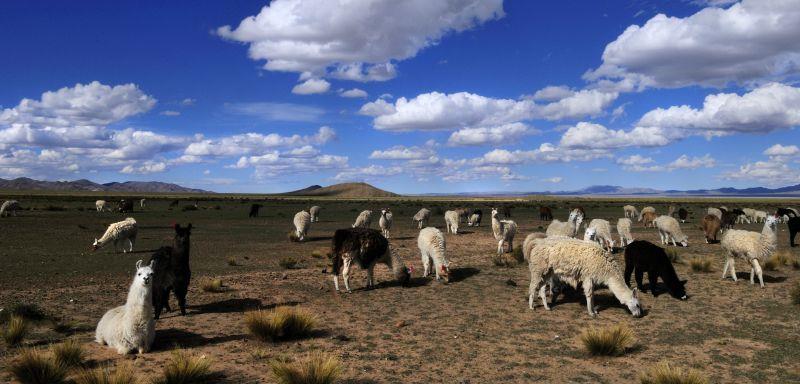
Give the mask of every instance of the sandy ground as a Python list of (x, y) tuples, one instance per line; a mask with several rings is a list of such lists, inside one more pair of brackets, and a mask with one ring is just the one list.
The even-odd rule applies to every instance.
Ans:
[[(561, 298), (552, 311), (527, 309), (528, 266), (496, 267), (490, 258), (496, 246), (488, 222), (488, 206), (477, 204), (487, 213), (482, 228), (463, 227), (460, 235), (447, 235), (447, 255), (453, 266), (453, 280), (448, 286), (419, 276), (422, 267), (416, 243), (417, 231), (407, 223), (422, 203), (407, 203), (398, 208), (392, 203), (326, 203), (322, 222), (313, 224), (308, 243), (289, 243), (284, 236), (294, 213), (307, 202), (273, 204), (265, 208), (265, 218), (246, 219), (247, 203), (223, 201), (221, 209), (195, 212), (168, 211), (165, 203), (136, 216), (143, 228), (137, 248), (146, 252), (124, 255), (107, 250), (89, 255), (86, 248), (108, 222), (119, 219), (119, 215), (90, 212), (30, 212), (21, 218), (3, 219), (4, 231), (17, 233), (1, 241), (3, 264), (12, 266), (0, 272), (0, 306), (33, 301), (55, 316), (84, 325), (86, 329), (73, 336), (84, 342), (91, 365), (130, 362), (142, 376), (156, 376), (176, 345), (212, 359), (221, 382), (240, 383), (273, 382), (267, 361), (277, 357), (300, 358), (317, 349), (338, 356), (344, 364), (343, 383), (505, 382), (635, 382), (646, 367), (663, 360), (700, 370), (715, 382), (800, 382), (800, 315), (788, 296), (791, 287), (800, 281), (800, 272), (787, 265), (765, 273), (766, 289), (750, 285), (746, 264), (738, 262), (739, 282), (720, 279), (724, 259), (719, 244), (706, 244), (694, 218), (682, 228), (689, 236), (690, 247), (678, 249), (682, 262), (675, 265), (680, 277), (687, 280), (688, 301), (678, 301), (667, 294), (639, 296), (647, 315), (634, 319), (606, 288), (595, 292), (600, 315), (593, 319), (587, 314), (583, 294), (575, 293)], [(107, 309), (123, 303), (136, 260), (149, 258), (149, 251), (170, 238), (169, 220), (194, 223), (192, 262), (194, 276), (188, 298), (189, 314), (168, 313), (157, 322), (156, 342), (152, 353), (124, 357), (92, 342), (94, 325)], [(362, 206), (390, 205), (396, 213), (391, 245), (417, 272), (409, 288), (395, 285), (386, 267), (377, 266), (378, 289), (363, 291), (365, 271), (357, 271), (352, 280), (353, 294), (335, 293), (325, 259), (312, 257), (312, 250), (328, 250), (333, 229), (349, 226)], [(284, 343), (261, 343), (249, 337), (243, 323), (243, 311), (271, 307), (296, 304), (316, 313), (320, 329), (312, 338)], [(636, 346), (622, 357), (604, 358), (588, 357), (577, 338), (587, 327), (619, 324), (626, 324), (636, 333)], [(513, 212), (521, 229), (513, 245), (520, 247), (526, 234), (545, 228), (533, 206)], [(622, 214), (621, 203), (600, 203), (587, 208), (589, 216), (616, 220)], [(28, 343), (39, 346), (66, 338), (41, 323)], [(223, 293), (206, 293), (199, 289), (201, 280), (219, 276), (230, 290)], [(692, 273), (687, 261), (695, 256), (713, 260), (713, 273)], [(789, 249), (786, 225), (779, 226), (779, 250), (800, 258), (800, 248)], [(296, 256), (301, 262), (299, 269), (283, 270), (276, 261), (286, 255)], [(657, 242), (658, 232), (635, 225), (634, 237)], [(16, 351), (1, 347), (0, 366), (12, 360)], [(227, 266), (227, 257), (235, 257), (239, 266)], [(443, 228), (443, 220), (438, 216), (431, 224)], [(740, 227), (760, 231), (760, 223)], [(563, 205), (555, 217), (567, 216)], [(4, 371), (0, 380), (11, 380)]]

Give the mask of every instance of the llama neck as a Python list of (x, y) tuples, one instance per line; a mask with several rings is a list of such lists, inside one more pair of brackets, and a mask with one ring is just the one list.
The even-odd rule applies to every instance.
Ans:
[(623, 282), (623, 279), (615, 274), (610, 277), (606, 282), (607, 286), (621, 303), (626, 304), (630, 302), (633, 298), (633, 293), (631, 289)]
[(768, 257), (776, 249), (777, 245), (777, 236), (775, 231), (771, 229), (769, 225), (765, 224), (760, 237), (761, 252), (761, 257)]
[(142, 286), (137, 284), (135, 281), (130, 288), (126, 304), (126, 307), (130, 310), (144, 307), (149, 305), (152, 306), (152, 285)]
[(401, 278), (406, 271), (402, 258), (394, 252), (393, 253), (388, 247), (386, 253), (383, 258), (383, 262), (391, 269), (396, 278)]
[(492, 215), (492, 228), (494, 236), (496, 237), (500, 234), (501, 228), (501, 224), (499, 220), (497, 219), (496, 215)]

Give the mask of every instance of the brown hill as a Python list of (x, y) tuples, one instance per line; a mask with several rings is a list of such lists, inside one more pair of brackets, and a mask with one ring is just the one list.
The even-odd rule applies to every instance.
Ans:
[(332, 185), (325, 187), (314, 186), (296, 191), (285, 193), (285, 195), (300, 196), (317, 196), (332, 197), (355, 198), (391, 197), (399, 196), (399, 195), (375, 187), (366, 183), (360, 182), (358, 183), (344, 183)]

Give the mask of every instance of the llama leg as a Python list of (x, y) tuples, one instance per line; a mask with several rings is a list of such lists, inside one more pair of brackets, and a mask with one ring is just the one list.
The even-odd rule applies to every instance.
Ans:
[(504, 248), (503, 245), (504, 241), (502, 240), (501, 239), (498, 243), (497, 254), (502, 256)]
[(551, 309), (548, 305), (546, 295), (547, 284), (542, 284), (540, 288), (539, 289), (539, 295), (543, 303), (545, 309), (549, 311)]
[(374, 285), (374, 264), (367, 268), (367, 288), (372, 289)]
[(674, 247), (678, 247), (677, 246), (674, 236), (670, 235), (670, 238)]
[(735, 267), (735, 259), (732, 257), (730, 260), (730, 266), (732, 277), (735, 282), (738, 281), (736, 274)]
[(152, 296), (152, 301), (154, 309), (154, 317), (155, 319), (159, 319), (162, 309), (162, 290), (160, 289), (153, 289)]
[(344, 279), (345, 288), (348, 293), (352, 293), (349, 284), (349, 277), (352, 260), (350, 257), (344, 257), (343, 260), (342, 273), (343, 281)]
[(533, 310), (535, 308), (534, 303), (534, 296), (536, 291), (538, 287), (538, 281), (536, 277), (532, 277), (529, 286), (529, 309)]
[(755, 267), (756, 273), (758, 276), (761, 289), (762, 288), (764, 288), (763, 278), (763, 274), (762, 269), (758, 260), (757, 259), (753, 259), (753, 266)]
[(626, 263), (626, 265), (624, 273), (625, 282), (628, 287), (630, 287), (630, 279), (634, 269), (633, 265), (632, 264), (634, 263)]
[(509, 241), (508, 252), (513, 254), (513, 238)]
[(129, 252), (133, 252), (133, 250), (134, 244), (131, 238), (127, 238), (129, 239), (127, 240), (129, 244)]
[(586, 298), (587, 305), (587, 309), (591, 317), (596, 317), (598, 313), (594, 310), (593, 299), (593, 284), (591, 280), (584, 280), (583, 287)]
[[(175, 296), (176, 296), (182, 316), (186, 316), (186, 298), (188, 287), (179, 284), (178, 286), (174, 287)], [(168, 300), (168, 296), (164, 299)]]
[(656, 287), (657, 283), (658, 275), (655, 271), (648, 271), (649, 288), (650, 288), (651, 293), (655, 298), (656, 296)]
[(428, 252), (422, 252), (423, 273), (423, 277), (427, 277), (429, 275), (430, 271), (430, 256), (426, 253)]
[(751, 265), (750, 278), (751, 285), (755, 284), (754, 283), (754, 277), (755, 269), (754, 262), (753, 264), (754, 259), (751, 259), (750, 262)]
[(338, 278), (338, 274), (333, 274), (333, 280), (335, 289), (338, 293), (339, 289)]
[(635, 268), (634, 273), (637, 286), (638, 289), (643, 292), (647, 292), (646, 291), (643, 286), (643, 278), (644, 270), (640, 268)]

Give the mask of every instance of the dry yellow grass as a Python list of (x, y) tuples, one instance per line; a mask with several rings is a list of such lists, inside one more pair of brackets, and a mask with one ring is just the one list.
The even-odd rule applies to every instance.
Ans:
[(110, 367), (97, 368), (92, 370), (84, 370), (79, 373), (78, 374), (75, 380), (75, 384), (134, 384), (138, 383), (132, 368), (131, 364), (125, 364), (117, 367), (112, 371)]
[(711, 267), (712, 263), (708, 258), (695, 257), (689, 261), (690, 268), (695, 272), (708, 273), (712, 271)]
[(221, 279), (207, 279), (201, 283), (201, 289), (206, 292), (218, 293), (223, 292), (227, 290), (223, 285)]
[(302, 338), (312, 333), (317, 322), (316, 316), (304, 309), (295, 307), (279, 307), (269, 311), (259, 310), (250, 312), (245, 315), (245, 324), (252, 335), (258, 339), (264, 341), (276, 341)]
[(333, 384), (341, 373), (341, 364), (335, 357), (326, 355), (319, 353), (313, 353), (306, 359), (301, 361), (291, 362), (277, 360), (270, 363), (270, 367), (277, 382), (283, 384)]
[(9, 366), (9, 370), (14, 378), (19, 382), (23, 384), (41, 384), (45, 383), (52, 384), (58, 384), (66, 382), (67, 371), (66, 367), (54, 361), (55, 360), (36, 349), (27, 349), (22, 351), (16, 360)]
[(163, 376), (153, 382), (156, 384), (189, 384), (212, 383), (213, 379), (211, 369), (211, 361), (204, 356), (199, 356), (193, 355), (183, 350), (175, 350), (170, 359), (165, 365), (163, 369)]
[(12, 315), (8, 323), (6, 328), (3, 333), (3, 338), (5, 342), (8, 346), (17, 346), (21, 344), (25, 337), (28, 331), (28, 325), (26, 320), (22, 316)]
[(617, 356), (624, 354), (634, 343), (634, 337), (633, 332), (626, 326), (622, 324), (604, 328), (597, 328), (593, 327), (583, 332), (580, 338), (587, 351), (592, 355)]
[(73, 339), (69, 339), (61, 344), (54, 345), (51, 349), (55, 362), (63, 366), (70, 368), (82, 365), (84, 360), (84, 352), (80, 343)]
[(662, 362), (654, 366), (640, 376), (640, 384), (708, 384), (709, 380), (703, 376), (700, 372), (693, 370), (685, 370), (671, 366), (668, 362)]

